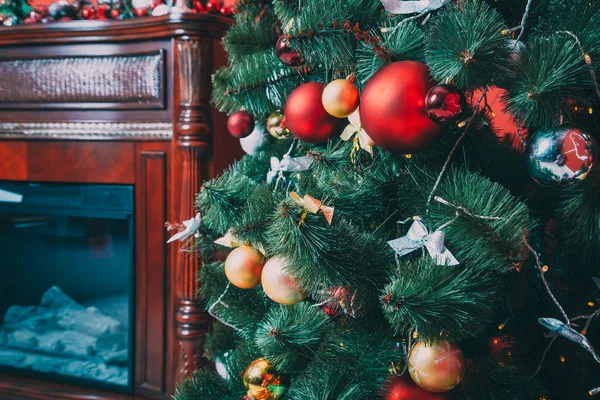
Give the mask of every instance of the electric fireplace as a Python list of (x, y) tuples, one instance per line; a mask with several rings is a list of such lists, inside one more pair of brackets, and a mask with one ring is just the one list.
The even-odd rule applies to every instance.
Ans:
[(127, 392), (131, 391), (133, 371), (133, 342), (134, 254), (133, 187), (124, 185), (0, 183), (0, 253), (2, 257), (0, 268), (0, 368), (16, 370), (24, 374)]

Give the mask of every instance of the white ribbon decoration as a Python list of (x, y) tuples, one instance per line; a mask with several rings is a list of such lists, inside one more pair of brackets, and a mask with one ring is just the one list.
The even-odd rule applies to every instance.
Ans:
[(201, 216), (198, 212), (195, 217), (184, 221), (181, 223), (185, 226), (185, 230), (177, 233), (170, 238), (166, 243), (170, 243), (177, 240), (181, 241), (196, 233), (200, 227), (201, 221)]
[(438, 9), (449, 3), (451, 0), (420, 0), (416, 1), (396, 0), (381, 0), (382, 3), (387, 11), (393, 14), (409, 14), (430, 12)]
[(444, 245), (445, 233), (439, 230), (430, 234), (424, 224), (420, 220), (415, 220), (408, 231), (407, 235), (394, 240), (389, 241), (388, 244), (399, 256), (403, 256), (424, 247), (426, 248), (430, 256), (435, 260), (437, 265), (446, 265), (451, 266), (460, 264), (451, 253)]
[(271, 169), (267, 175), (267, 183), (271, 184), (276, 177), (283, 178), (283, 172), (294, 172), (303, 171), (309, 169), (313, 162), (313, 158), (308, 156), (298, 157), (294, 158), (287, 155), (284, 155), (281, 161), (275, 157), (271, 157), (270, 163), (271, 165)]
[(361, 148), (368, 153), (373, 157), (373, 149), (374, 143), (362, 126), (361, 119), (360, 120), (359, 108), (348, 117), (349, 123), (343, 131), (340, 136), (341, 140), (348, 141), (356, 134), (359, 143)]

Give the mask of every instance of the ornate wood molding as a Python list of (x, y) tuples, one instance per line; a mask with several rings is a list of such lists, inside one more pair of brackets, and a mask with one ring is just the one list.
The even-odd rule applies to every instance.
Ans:
[(16, 138), (35, 138), (58, 139), (84, 139), (88, 140), (99, 139), (151, 139), (156, 140), (172, 138), (173, 126), (171, 123), (101, 123), (90, 122), (80, 123), (76, 122), (54, 123), (4, 123), (0, 122), (0, 139), (5, 137)]
[[(177, 103), (174, 145), (182, 157), (182, 172), (179, 196), (179, 220), (185, 220), (194, 215), (194, 201), (204, 175), (202, 158), (208, 153), (211, 137), (210, 114), (210, 72), (205, 70), (212, 67), (212, 41), (185, 36), (175, 40), (176, 62), (176, 75), (179, 85), (176, 97)], [(208, 330), (209, 316), (205, 313), (198, 297), (198, 287), (197, 276), (200, 266), (198, 255), (192, 252), (184, 252), (177, 255), (175, 292), (176, 300), (175, 331), (180, 347), (180, 352), (177, 370), (177, 381), (180, 381), (204, 365), (203, 350), (204, 336)]]

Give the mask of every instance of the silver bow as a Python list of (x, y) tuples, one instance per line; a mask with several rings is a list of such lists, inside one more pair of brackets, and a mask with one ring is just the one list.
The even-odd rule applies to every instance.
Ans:
[(423, 13), (436, 10), (449, 3), (451, 0), (420, 0), (416, 1), (396, 0), (380, 0), (388, 12), (395, 14), (404, 14)]
[(271, 184), (276, 177), (283, 178), (283, 172), (292, 172), (303, 171), (309, 169), (313, 162), (313, 158), (308, 156), (298, 157), (294, 158), (287, 155), (284, 155), (281, 161), (275, 157), (271, 157), (270, 163), (271, 165), (271, 169), (267, 175), (267, 183)]
[(549, 329), (553, 336), (559, 335), (578, 344), (591, 354), (594, 359), (600, 364), (600, 357), (597, 355), (588, 339), (583, 335), (572, 328), (568, 326), (561, 321), (553, 318), (540, 318), (538, 321), (541, 325)]
[(409, 229), (407, 235), (394, 240), (389, 241), (388, 244), (400, 257), (424, 247), (426, 248), (430, 256), (435, 260), (438, 265), (458, 265), (459, 263), (451, 253), (444, 245), (445, 235), (443, 231), (436, 231), (430, 234), (424, 224), (419, 220), (415, 220)]
[(185, 228), (183, 231), (177, 233), (170, 238), (166, 243), (170, 243), (177, 240), (181, 241), (192, 235), (196, 234), (201, 224), (201, 216), (198, 212), (195, 217), (188, 220), (182, 222)]

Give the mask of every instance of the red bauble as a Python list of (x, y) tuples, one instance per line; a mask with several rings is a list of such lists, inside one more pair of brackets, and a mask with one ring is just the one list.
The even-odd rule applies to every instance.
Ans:
[(383, 399), (388, 400), (443, 400), (447, 397), (438, 393), (432, 393), (420, 388), (409, 378), (406, 376), (389, 377), (383, 384), (382, 391)]
[(219, 0), (208, 0), (205, 7), (207, 12), (216, 13), (220, 12), (221, 6), (221, 4)]
[(107, 20), (108, 18), (107, 14), (108, 12), (108, 6), (104, 4), (99, 6), (98, 5), (97, 13), (98, 19), (103, 20)]
[(119, 18), (121, 14), (119, 10), (117, 9), (113, 9), (110, 11), (110, 15), (112, 19), (117, 19)]
[[(506, 112), (506, 104), (503, 99), (507, 92), (503, 89), (496, 87), (489, 87), (485, 97), (479, 104), (479, 109), (486, 111), (496, 134), (499, 138), (507, 141), (513, 148), (521, 153), (525, 152), (525, 147), (521, 141), (520, 134), (523, 139), (527, 141), (528, 133), (525, 127), (521, 124), (520, 126), (510, 113)], [(484, 92), (479, 88), (472, 93), (470, 102), (474, 109)]]
[(255, 124), (254, 119), (245, 111), (239, 111), (230, 115), (230, 116), (227, 122), (227, 127), (231, 135), (237, 138), (243, 138), (249, 136), (252, 132), (254, 128)]
[(428, 117), (425, 107), (426, 96), (433, 85), (429, 73), (428, 67), (424, 64), (412, 61), (394, 62), (380, 70), (367, 82), (363, 91), (360, 102), (360, 115), (363, 127), (368, 134), (377, 145), (388, 151), (408, 154), (421, 151), (436, 139), (443, 129)]
[(93, 19), (95, 15), (95, 11), (94, 8), (90, 7), (84, 7), (80, 12), (82, 17), (87, 20), (89, 20)]
[(429, 116), (432, 121), (440, 125), (446, 126), (458, 122), (465, 111), (466, 107), (466, 100), (463, 92), (453, 85), (436, 85), (429, 92), (426, 99), (426, 108)]
[(303, 65), (305, 61), (300, 52), (291, 48), (287, 37), (284, 33), (284, 35), (280, 36), (276, 44), (276, 53), (278, 57), (284, 64), (289, 66), (296, 67)]
[(336, 118), (327, 113), (323, 106), (321, 98), (325, 86), (323, 83), (311, 82), (303, 84), (294, 90), (287, 100), (284, 110), (284, 114), (287, 127), (293, 136), (304, 142), (316, 144), (320, 144), (325, 142), (331, 137), (340, 131), (345, 119)]

